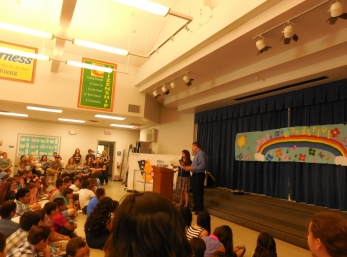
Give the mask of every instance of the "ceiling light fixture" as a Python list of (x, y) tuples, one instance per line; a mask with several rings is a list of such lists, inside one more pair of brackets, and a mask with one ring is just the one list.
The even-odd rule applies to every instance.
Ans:
[(162, 16), (166, 16), (169, 13), (170, 9), (170, 8), (153, 2), (145, 0), (116, 0), (114, 1), (123, 4), (152, 13), (158, 15)]
[(119, 120), (123, 120), (126, 118), (113, 116), (104, 115), (96, 114), (95, 117), (100, 118), (110, 119)]
[(0, 115), (14, 116), (21, 117), (28, 117), (28, 115), (26, 114), (13, 113), (9, 112), (0, 112)]
[(32, 29), (19, 26), (11, 24), (0, 22), (0, 28), (3, 29), (21, 33), (30, 35), (43, 38), (53, 38), (53, 34), (46, 32)]
[(335, 24), (338, 18), (341, 18), (347, 20), (347, 13), (343, 13), (343, 2), (339, 0), (335, 0), (330, 2), (330, 7), (328, 11), (329, 12), (330, 12), (331, 17), (326, 21), (328, 22), (329, 20), (329, 25), (331, 25)]
[(111, 68), (105, 67), (84, 63), (73, 61), (67, 60), (66, 63), (68, 65), (82, 68), (86, 68), (87, 69), (101, 71), (109, 73), (113, 72), (113, 69)]
[(31, 106), (27, 106), (28, 111), (29, 110), (40, 111), (51, 112), (58, 113), (62, 113), (62, 110), (54, 109), (44, 108)]
[(170, 84), (171, 89), (174, 89), (176, 86), (175, 82), (173, 80)]
[(161, 96), (159, 92), (158, 94), (157, 88), (153, 91), (153, 95), (155, 99), (156, 99)]
[(270, 46), (266, 46), (264, 37), (262, 35), (260, 36), (259, 36), (256, 42), (256, 46), (259, 51), (258, 50), (258, 54), (262, 53), (272, 48)]
[(78, 39), (73, 39), (72, 41), (72, 45), (73, 44), (89, 48), (94, 49), (101, 51), (113, 53), (118, 55), (122, 55), (125, 56), (129, 55), (129, 51), (122, 49), (108, 46), (95, 43), (82, 40)]
[(166, 87), (165, 83), (161, 89), (163, 91), (163, 95), (168, 95), (170, 92), (170, 90), (166, 88)]
[(47, 56), (39, 54), (22, 51), (9, 48), (4, 47), (0, 47), (0, 53), (3, 53), (15, 55), (23, 57), (25, 57), (40, 60), (48, 61), (50, 58)]
[(128, 125), (114, 124), (109, 125), (115, 127), (130, 128), (134, 128), (134, 126)]
[(185, 83), (187, 87), (188, 85), (188, 87), (192, 85), (192, 81), (194, 81), (194, 79), (192, 79), (186, 74), (187, 75), (183, 76), (183, 80)]
[(73, 122), (78, 123), (85, 123), (85, 121), (83, 120), (67, 119), (65, 118), (58, 118), (59, 121)]
[(299, 38), (294, 32), (294, 23), (288, 21), (284, 26), (283, 32), (282, 30), (283, 35), (281, 39), (281, 40), (284, 39), (284, 44), (289, 44), (291, 40), (292, 39), (297, 42)]

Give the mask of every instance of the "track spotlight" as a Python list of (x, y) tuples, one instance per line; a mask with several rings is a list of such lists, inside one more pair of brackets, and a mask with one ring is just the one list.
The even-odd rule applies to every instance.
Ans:
[(171, 89), (174, 89), (176, 86), (175, 82), (173, 80), (170, 84)]
[(157, 91), (157, 89), (155, 89), (153, 93), (154, 98), (156, 99), (161, 96)]
[(282, 30), (283, 35), (281, 39), (281, 40), (284, 39), (284, 44), (289, 44), (292, 38), (294, 41), (298, 41), (299, 37), (295, 34), (294, 33), (294, 24), (291, 22), (289, 22), (285, 24), (284, 27), (283, 32)]
[(169, 89), (167, 89), (165, 84), (164, 84), (161, 90), (163, 91), (163, 95), (168, 95), (170, 93)]
[(193, 81), (195, 80), (188, 77), (190, 76), (186, 75), (183, 77), (183, 81), (185, 82), (186, 86), (188, 86), (188, 87), (192, 85), (192, 81)]
[(271, 48), (270, 46), (266, 46), (265, 41), (263, 36), (259, 36), (256, 42), (256, 46), (258, 50), (259, 50), (257, 54), (259, 54), (264, 52), (270, 49)]
[(328, 20), (330, 25), (331, 25), (335, 24), (338, 18), (341, 18), (347, 20), (347, 13), (343, 13), (343, 5), (341, 0), (334, 0), (330, 2), (330, 9), (327, 11), (330, 12), (331, 17), (327, 20), (328, 23)]

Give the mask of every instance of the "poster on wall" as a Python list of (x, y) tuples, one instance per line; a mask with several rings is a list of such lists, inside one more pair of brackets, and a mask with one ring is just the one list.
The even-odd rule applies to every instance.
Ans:
[(22, 56), (15, 54), (10, 54), (1, 49), (4, 48), (20, 51), (32, 53), (38, 53), (38, 48), (31, 47), (12, 43), (0, 41), (0, 79), (13, 81), (25, 83), (34, 83), (35, 79), (36, 64), (36, 60), (32, 58)]
[(347, 125), (341, 124), (335, 124), (331, 125), (303, 126), (285, 128), (263, 131), (240, 133), (236, 134), (235, 147), (235, 159), (238, 161), (265, 161), (269, 162), (273, 161), (280, 162), (299, 162), (329, 164), (347, 166)]
[[(116, 72), (112, 72), (110, 73), (82, 68), (81, 71), (80, 86), (78, 100), (78, 107), (83, 108), (104, 111), (113, 112), (114, 96), (116, 76)], [(116, 64), (91, 59), (87, 58), (83, 58), (82, 61), (84, 63), (94, 65), (115, 69), (118, 68)]]
[(18, 134), (17, 155), (19, 157), (23, 155), (27, 156), (32, 153), (34, 157), (40, 157), (43, 155), (47, 155), (48, 158), (53, 157), (53, 153), (55, 152), (59, 153), (61, 140), (60, 137), (58, 137), (38, 135)]

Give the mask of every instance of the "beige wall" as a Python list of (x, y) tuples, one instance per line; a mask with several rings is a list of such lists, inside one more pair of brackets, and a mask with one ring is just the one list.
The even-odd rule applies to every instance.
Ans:
[[(72, 156), (76, 148), (80, 148), (82, 156), (85, 156), (89, 147), (95, 151), (97, 150), (97, 144), (98, 140), (115, 142), (115, 154), (113, 170), (115, 175), (120, 171), (115, 168), (116, 163), (122, 161), (122, 156), (116, 156), (116, 152), (119, 151), (127, 150), (129, 144), (132, 144), (139, 140), (140, 135), (139, 131), (120, 129), (112, 129), (112, 135), (104, 135), (104, 128), (89, 127), (77, 125), (72, 125), (42, 122), (30, 121), (22, 119), (9, 119), (0, 117), (0, 122), (1, 126), (0, 141), (3, 141), (2, 145), (0, 149), (7, 152), (9, 157), (12, 161), (19, 158), (15, 158), (17, 147), (18, 133), (27, 134), (53, 136), (57, 136), (61, 137), (60, 154), (66, 163), (67, 159)], [(77, 135), (69, 135), (69, 131), (75, 131)], [(14, 146), (14, 148), (10, 148), (10, 146)]]
[[(191, 145), (195, 138), (194, 114), (182, 114), (175, 110), (171, 110), (163, 106), (161, 108), (161, 117), (160, 124), (152, 127), (158, 129), (158, 134), (157, 141), (152, 143), (152, 149), (155, 153), (162, 154), (171, 154), (176, 155), (180, 154), (183, 149), (188, 149), (191, 153)], [(141, 130), (140, 135), (140, 139), (145, 142), (147, 129)]]

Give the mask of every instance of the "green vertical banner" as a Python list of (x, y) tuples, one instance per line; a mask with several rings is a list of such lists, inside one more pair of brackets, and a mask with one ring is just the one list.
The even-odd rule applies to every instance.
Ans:
[[(81, 71), (80, 87), (79, 91), (78, 106), (80, 108), (92, 109), (96, 110), (113, 112), (115, 84), (116, 74), (115, 72), (110, 73), (99, 71), (82, 68)], [(82, 61), (83, 63), (105, 67), (114, 69), (118, 68), (116, 64), (106, 62), (87, 58), (83, 58)]]

